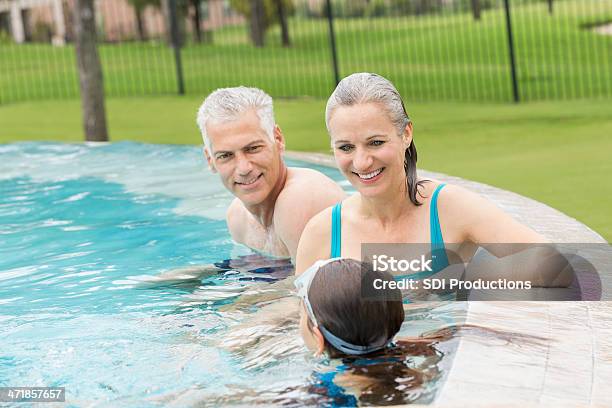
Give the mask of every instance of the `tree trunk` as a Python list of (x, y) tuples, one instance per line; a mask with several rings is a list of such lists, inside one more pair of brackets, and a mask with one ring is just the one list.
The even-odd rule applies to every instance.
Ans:
[(265, 31), (264, 16), (265, 11), (264, 8), (263, 0), (250, 0), (250, 31), (251, 37), (253, 44), (257, 47), (264, 47), (264, 35)]
[(202, 41), (201, 29), (201, 25), (200, 6), (201, 0), (192, 0), (192, 4), (194, 8), (193, 22), (194, 30), (194, 41), (198, 43)]
[(170, 0), (162, 0), (160, 1), (162, 16), (163, 16), (164, 26), (167, 41), (169, 46), (172, 47), (173, 45), (172, 28), (172, 24), (170, 16)]
[(479, 21), (481, 17), (481, 7), (480, 0), (471, 0), (471, 3), (474, 20)]
[(81, 96), (82, 115), (86, 139), (88, 141), (108, 141), (108, 136), (106, 122), (104, 99), (103, 79), (102, 70), (96, 46), (96, 27), (94, 15), (94, 0), (76, 0), (75, 11), (76, 49)]
[(281, 28), (281, 38), (283, 47), (290, 47), (291, 45), (287, 20), (286, 14), (284, 8), (284, 3), (283, 5), (284, 0), (275, 0), (276, 4), (279, 21)]
[(136, 21), (137, 25), (138, 37), (140, 41), (145, 41), (147, 40), (147, 36), (145, 24), (143, 16), (143, 12), (144, 10), (140, 8), (136, 8), (135, 11)]
[(554, 14), (553, 13), (553, 0), (548, 0), (548, 10), (550, 15)]
[(418, 15), (426, 14), (427, 13), (429, 9), (428, 5), (427, 0), (418, 0), (416, 3), (415, 14)]

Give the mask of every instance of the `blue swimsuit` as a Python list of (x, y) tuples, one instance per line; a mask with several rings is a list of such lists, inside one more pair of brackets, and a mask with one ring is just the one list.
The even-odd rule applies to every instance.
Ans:
[[(431, 199), (430, 208), (430, 225), (432, 264), (432, 272), (421, 272), (410, 276), (416, 279), (421, 279), (427, 276), (435, 273), (447, 267), (449, 263), (446, 253), (439, 220), (437, 202), (439, 191), (443, 188), (445, 184), (440, 184), (435, 190)], [(341, 257), (341, 202), (333, 206), (332, 213), (331, 255), (331, 258)]]

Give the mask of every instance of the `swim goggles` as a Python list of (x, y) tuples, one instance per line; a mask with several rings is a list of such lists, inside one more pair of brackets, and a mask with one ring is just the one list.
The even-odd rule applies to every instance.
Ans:
[(311, 284), (318, 271), (324, 266), (330, 263), (341, 260), (343, 258), (333, 258), (325, 260), (320, 260), (316, 262), (298, 277), (294, 282), (294, 284), (297, 290), (297, 294), (304, 302), (308, 315), (314, 326), (319, 328), (324, 337), (333, 347), (342, 352), (349, 355), (364, 355), (385, 348), (391, 341), (391, 339), (385, 341), (381, 344), (366, 346), (357, 345), (347, 342), (333, 334), (318, 322), (315, 316), (308, 297), (308, 292)]

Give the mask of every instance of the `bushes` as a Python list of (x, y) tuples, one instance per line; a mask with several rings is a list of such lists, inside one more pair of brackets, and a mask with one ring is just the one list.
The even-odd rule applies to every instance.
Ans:
[(52, 43), (51, 42), (53, 35), (53, 29), (51, 24), (43, 21), (37, 21), (34, 26), (32, 32), (31, 37), (32, 42)]
[(365, 17), (380, 17), (389, 16), (390, 10), (387, 0), (370, 0), (369, 4), (366, 6), (365, 13)]
[(13, 40), (10, 34), (6, 31), (2, 29), (0, 29), (0, 44), (12, 44), (13, 42)]

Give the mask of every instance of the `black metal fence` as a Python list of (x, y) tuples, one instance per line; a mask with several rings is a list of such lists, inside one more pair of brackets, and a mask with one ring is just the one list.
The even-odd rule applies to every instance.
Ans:
[[(97, 3), (98, 47), (102, 62), (107, 96), (134, 96), (184, 93), (204, 95), (216, 88), (241, 84), (261, 87), (276, 97), (328, 97), (338, 78), (353, 72), (366, 71), (377, 72), (391, 79), (401, 91), (414, 100), (520, 101), (612, 96), (612, 0), (105, 0)], [(73, 0), (0, 0), (0, 103), (24, 100), (78, 97), (78, 86), (72, 28)]]

